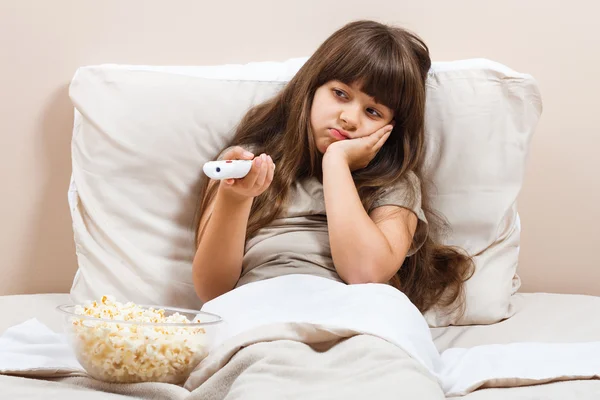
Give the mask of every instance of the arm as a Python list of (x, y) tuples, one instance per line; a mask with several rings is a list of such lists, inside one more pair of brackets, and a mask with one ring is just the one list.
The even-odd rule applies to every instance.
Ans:
[[(198, 296), (204, 303), (233, 289), (241, 274), (248, 220), (254, 198), (264, 192), (272, 182), (274, 170), (274, 165), (270, 157), (264, 154), (255, 158), (251, 169), (247, 176), (242, 179), (219, 181), (211, 181), (210, 185), (219, 185), (217, 192), (200, 219), (198, 245), (192, 267), (193, 283)], [(237, 147), (224, 155), (223, 159), (251, 159), (253, 155)]]
[(323, 185), (331, 251), (334, 264), (339, 275), (347, 284), (372, 282), (385, 283), (398, 271), (410, 247), (417, 224), (417, 217), (411, 210), (395, 206), (384, 206), (376, 208), (369, 215), (362, 206), (347, 162), (341, 157), (333, 155), (323, 158)]
[(227, 195), (219, 188), (212, 202), (207, 209), (200, 223), (200, 234), (198, 247), (193, 262), (192, 270), (194, 286), (197, 294), (202, 301), (206, 302), (234, 288), (241, 274), (242, 262), (244, 250), (246, 229), (253, 198), (238, 199)]

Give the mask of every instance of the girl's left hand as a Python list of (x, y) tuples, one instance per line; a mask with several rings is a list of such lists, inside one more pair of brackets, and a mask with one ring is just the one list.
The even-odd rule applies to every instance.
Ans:
[(388, 125), (367, 136), (353, 139), (339, 140), (329, 145), (325, 153), (324, 158), (329, 157), (343, 157), (352, 172), (366, 167), (376, 155), (388, 138), (393, 128), (393, 125)]

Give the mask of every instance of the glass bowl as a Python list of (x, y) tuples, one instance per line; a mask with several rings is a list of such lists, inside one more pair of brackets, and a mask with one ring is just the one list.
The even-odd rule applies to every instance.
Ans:
[(103, 318), (81, 314), (83, 306), (64, 304), (56, 308), (64, 315), (63, 325), (68, 341), (81, 365), (91, 377), (102, 381), (115, 383), (159, 382), (182, 384), (194, 369), (208, 354), (208, 350), (213, 342), (218, 326), (222, 321), (221, 317), (206, 312), (177, 308), (146, 305), (134, 305), (145, 310), (164, 310), (164, 317), (181, 320), (183, 315), (189, 322), (146, 322), (139, 320), (123, 320), (111, 319), (109, 311), (105, 311)]

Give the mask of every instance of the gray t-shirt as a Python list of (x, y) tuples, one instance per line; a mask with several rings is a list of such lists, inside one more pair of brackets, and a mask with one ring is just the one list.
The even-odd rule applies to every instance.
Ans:
[[(288, 274), (308, 274), (342, 281), (335, 269), (331, 255), (323, 190), (322, 184), (315, 177), (297, 182), (293, 188), (285, 212), (282, 216), (260, 230), (246, 242), (241, 276), (236, 287), (249, 283)], [(413, 211), (418, 218), (417, 229), (408, 256), (414, 254), (422, 245), (427, 234), (427, 221), (421, 207), (421, 191), (419, 179), (411, 171), (401, 182), (387, 190), (382, 197), (377, 200), (373, 208), (385, 205), (396, 205)]]

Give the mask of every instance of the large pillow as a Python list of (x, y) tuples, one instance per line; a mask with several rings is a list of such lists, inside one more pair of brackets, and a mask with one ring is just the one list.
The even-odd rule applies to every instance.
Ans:
[[(202, 306), (193, 289), (191, 267), (194, 254), (193, 218), (196, 211), (203, 163), (213, 158), (230, 138), (237, 123), (248, 108), (275, 95), (307, 59), (300, 58), (286, 61), (203, 67), (163, 67), (106, 65), (83, 67), (76, 72), (70, 87), (70, 96), (75, 107), (75, 120), (72, 145), (73, 170), (69, 198), (79, 267), (71, 289), (72, 300), (78, 302), (110, 293), (120, 300), (197, 309)], [(433, 64), (428, 81), (427, 120), (427, 174), (434, 188), (433, 204), (450, 222), (451, 230), (445, 242), (463, 247), (476, 257), (476, 272), (467, 284), (467, 310), (462, 318), (434, 309), (425, 314), (430, 326), (491, 323), (513, 315), (509, 300), (519, 287), (517, 269), (520, 229), (515, 201), (520, 190), (531, 137), (541, 112), (541, 101), (535, 81), (530, 77), (488, 60), (477, 59)]]

